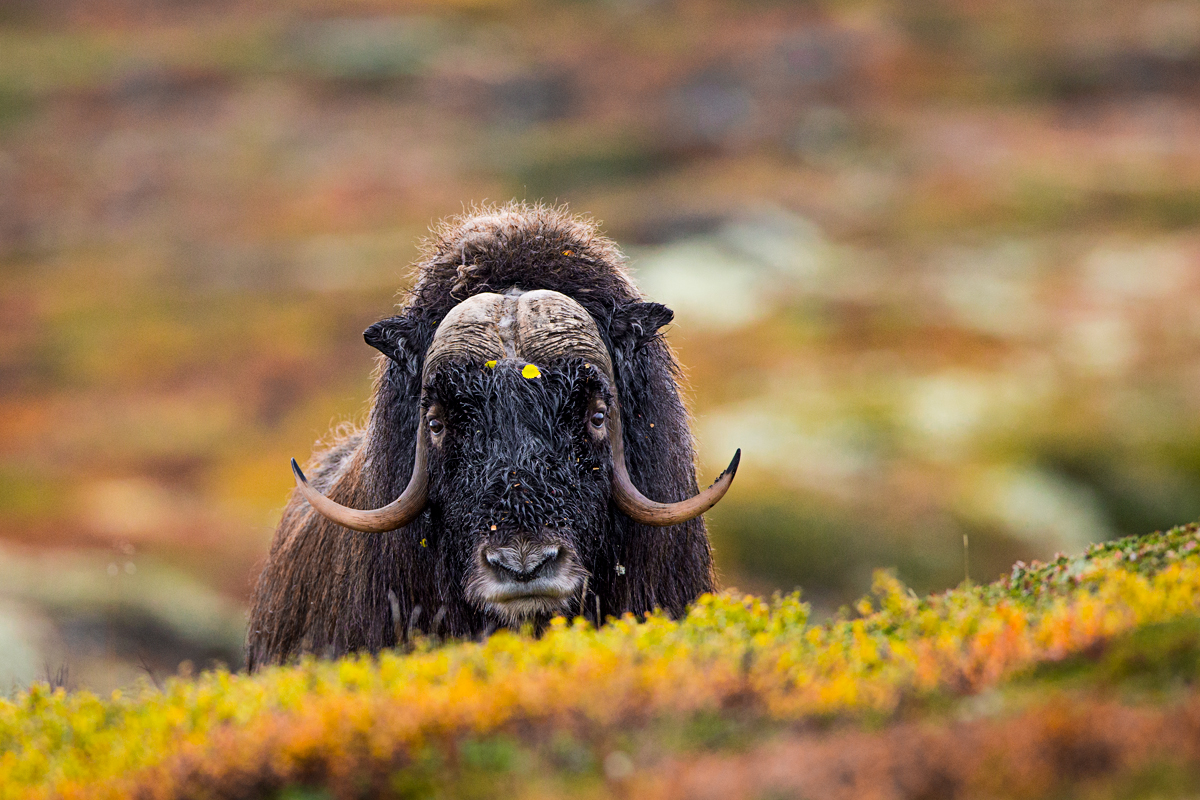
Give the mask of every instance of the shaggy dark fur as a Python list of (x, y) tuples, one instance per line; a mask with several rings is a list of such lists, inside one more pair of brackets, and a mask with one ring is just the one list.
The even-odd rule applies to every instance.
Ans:
[[(664, 529), (634, 523), (610, 504), (611, 451), (587, 440), (581, 404), (590, 384), (604, 378), (579, 362), (547, 368), (541, 380), (528, 382), (511, 371), (464, 366), (442, 371), (433, 380), (426, 400), (444, 403), (453, 428), (471, 432), (441, 453), (431, 453), (429, 506), (406, 528), (385, 534), (353, 533), (324, 519), (293, 493), (253, 595), (246, 659), (251, 670), (308, 652), (330, 656), (358, 650), (379, 651), (414, 631), (453, 636), (479, 636), (502, 624), (467, 601), (465, 579), (472, 543), (495, 523), (498, 537), (523, 525), (560, 526), (572, 541), (588, 574), (587, 595), (569, 609), (590, 619), (662, 609), (676, 615), (714, 584), (708, 540), (702, 518)], [(424, 354), (441, 319), (463, 298), (485, 291), (552, 289), (574, 298), (592, 315), (613, 357), (630, 476), (647, 497), (669, 503), (697, 493), (692, 439), (676, 382), (678, 366), (658, 331), (672, 316), (661, 304), (644, 303), (625, 272), (620, 251), (589, 222), (553, 207), (514, 205), (485, 209), (447, 224), (427, 244), (416, 284), (400, 314), (369, 327), (364, 338), (384, 354), (372, 408), (365, 429), (348, 434), (318, 456), (309, 472), (312, 485), (336, 501), (355, 508), (377, 508), (394, 500), (406, 486), (412, 473)]]

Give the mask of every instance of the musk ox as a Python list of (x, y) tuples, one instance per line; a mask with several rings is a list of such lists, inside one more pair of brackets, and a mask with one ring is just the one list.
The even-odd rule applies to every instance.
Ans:
[(541, 625), (554, 614), (582, 615), (598, 624), (608, 616), (661, 609), (676, 615), (714, 584), (710, 548), (701, 514), (722, 498), (732, 481), (741, 451), (712, 487), (698, 493), (691, 436), (677, 383), (678, 365), (659, 331), (674, 315), (665, 306), (642, 300), (615, 245), (590, 222), (556, 208), (514, 204), (479, 211), (446, 224), (427, 242), (414, 287), (399, 313), (366, 329), (365, 340), (381, 352), (374, 399), (365, 428), (345, 434), (313, 459), (307, 479), (293, 460), (297, 489), (290, 497), (253, 596), (246, 657), (251, 670), (305, 653), (331, 655), (390, 647), (419, 631), (444, 636), (482, 636), (501, 626)]

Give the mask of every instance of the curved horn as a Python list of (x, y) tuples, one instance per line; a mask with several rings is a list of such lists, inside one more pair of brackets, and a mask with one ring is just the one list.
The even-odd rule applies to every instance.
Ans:
[(701, 515), (721, 500), (731, 485), (740, 460), (740, 448), (728, 467), (709, 488), (687, 500), (673, 503), (661, 503), (648, 499), (634, 485), (629, 475), (624, 453), (619, 401), (611, 360), (592, 318), (580, 304), (565, 295), (547, 289), (521, 294), (519, 301), (519, 353), (533, 362), (542, 357), (551, 358), (560, 357), (570, 350), (596, 363), (608, 379), (614, 398), (608, 419), (613, 458), (613, 499), (619, 509), (636, 522), (658, 527), (680, 524)]
[[(292, 458), (292, 468), (298, 490), (317, 512), (334, 523), (358, 531), (372, 533), (392, 531), (411, 523), (423, 510), (426, 504), (428, 483), (426, 434), (422, 425), (418, 424), (413, 472), (407, 487), (395, 501), (379, 509), (361, 510), (344, 506), (326, 497), (309, 485), (297, 462)], [(481, 361), (504, 354), (504, 346), (497, 329), (496, 318), (505, 298), (495, 294), (484, 293), (467, 299), (455, 306), (442, 320), (427, 351), (422, 376), (422, 386), (428, 375), (440, 365), (453, 358), (475, 358)]]
[(321, 494), (309, 484), (295, 459), (290, 460), (298, 491), (318, 513), (336, 524), (361, 532), (377, 533), (395, 530), (409, 524), (422, 512), (426, 504), (428, 479), (425, 432), (418, 426), (417, 443), (412, 475), (407, 487), (395, 501), (381, 508), (373, 510), (359, 510), (344, 506)]
[(645, 497), (634, 485), (629, 475), (623, 450), (623, 437), (619, 419), (621, 411), (618, 406), (610, 409), (610, 431), (613, 435), (613, 499), (619, 509), (636, 522), (655, 527), (665, 527), (685, 522), (699, 516), (709, 510), (721, 500), (731, 486), (740, 462), (740, 447), (736, 452), (730, 463), (709, 488), (686, 500), (670, 503), (660, 503)]

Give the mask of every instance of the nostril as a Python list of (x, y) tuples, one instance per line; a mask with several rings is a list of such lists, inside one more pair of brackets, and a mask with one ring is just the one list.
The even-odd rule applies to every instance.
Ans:
[(551, 545), (529, 553), (524, 562), (524, 573), (530, 578), (537, 577), (551, 566), (556, 560), (560, 551), (560, 547)]

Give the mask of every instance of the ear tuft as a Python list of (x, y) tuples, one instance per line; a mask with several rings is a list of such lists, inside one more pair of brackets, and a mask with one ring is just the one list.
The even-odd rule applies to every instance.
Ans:
[(662, 304), (651, 302), (636, 302), (620, 307), (613, 315), (609, 324), (609, 331), (614, 347), (623, 351), (628, 355), (635, 353), (651, 341), (659, 336), (659, 329), (673, 321), (674, 312)]

